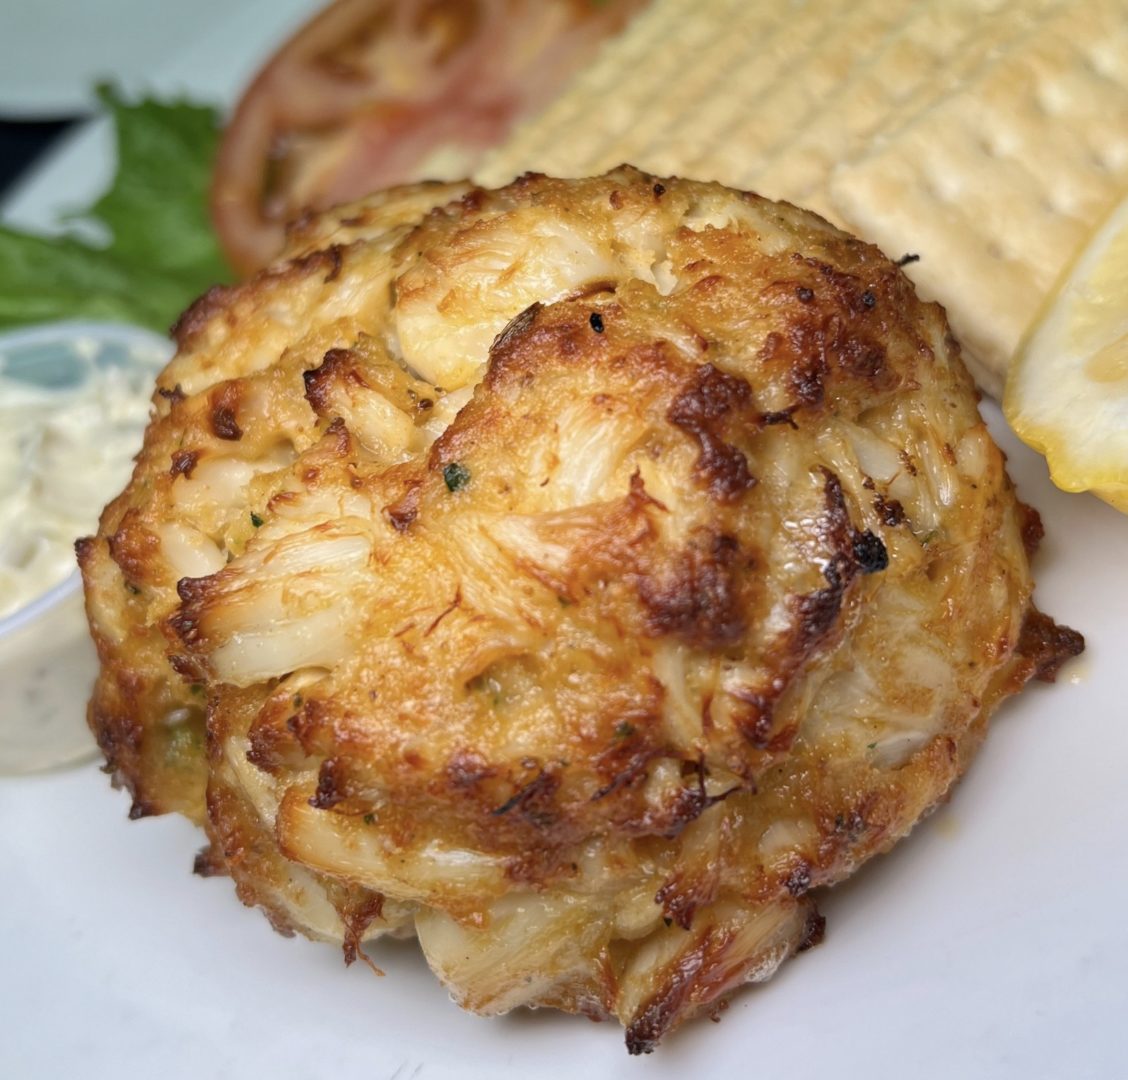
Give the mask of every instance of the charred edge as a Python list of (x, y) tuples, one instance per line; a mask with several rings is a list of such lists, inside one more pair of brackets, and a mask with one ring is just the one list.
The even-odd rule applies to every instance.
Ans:
[(829, 468), (819, 467), (824, 482), (822, 488), (827, 501), (827, 516), (830, 527), (826, 532), (839, 543), (849, 527), (849, 513), (846, 508), (846, 496), (843, 490), (843, 484), (835, 473), (831, 472)]
[(784, 362), (787, 366), (787, 376), (792, 391), (799, 401), (788, 409), (792, 413), (802, 407), (820, 404), (824, 395), (824, 380), (827, 370), (824, 339), (821, 330), (804, 315), (804, 321), (793, 322), (788, 328), (787, 337), (775, 330), (766, 334), (757, 358), (763, 363)]
[(178, 382), (171, 390), (165, 387), (158, 387), (157, 392), (159, 396), (167, 400), (173, 405), (177, 404), (185, 400), (186, 396)]
[(342, 946), (345, 964), (349, 966), (359, 958), (376, 974), (383, 976), (383, 972), (362, 952), (362, 941), (363, 935), (372, 923), (382, 918), (385, 899), (384, 893), (372, 892), (366, 898), (355, 910), (339, 911), (345, 930)]
[(130, 508), (123, 516), (117, 530), (106, 540), (111, 559), (119, 567), (127, 584), (133, 585), (146, 579), (154, 554), (160, 549), (160, 540), (156, 535), (143, 527), (140, 522), (140, 512), (135, 508)]
[(775, 411), (765, 412), (760, 415), (759, 421), (762, 426), (773, 426), (781, 424), (786, 424), (794, 430), (798, 430), (798, 426), (793, 417), (799, 406), (793, 405), (785, 409)]
[(383, 511), (396, 531), (401, 533), (406, 532), (418, 517), (419, 507), (422, 491), (421, 481), (415, 480), (409, 483), (400, 499), (384, 507)]
[(774, 719), (774, 697), (758, 692), (739, 692), (734, 694), (742, 704), (748, 707), (747, 713), (742, 712), (736, 723), (743, 737), (754, 747), (762, 750), (769, 748)]
[(646, 777), (648, 764), (662, 754), (660, 750), (650, 747), (632, 749), (629, 744), (630, 736), (626, 736), (622, 745), (614, 745), (608, 750), (603, 752), (596, 762), (597, 769), (605, 775), (610, 771), (605, 765), (615, 770), (610, 773), (610, 780), (590, 797), (590, 801), (594, 803), (602, 800), (622, 789), (629, 787)]
[(362, 949), (360, 938), (356, 935), (346, 926), (342, 949), (345, 965), (349, 966), (359, 958), (373, 974), (383, 977), (385, 973)]
[(236, 441), (242, 438), (243, 432), (237, 420), (237, 412), (240, 396), (239, 387), (233, 383), (227, 383), (211, 396), (210, 424), (213, 432), (217, 438), (228, 441)]
[(697, 999), (699, 985), (707, 980), (710, 968), (716, 964), (730, 943), (732, 934), (711, 927), (692, 948), (678, 955), (669, 969), (662, 991), (647, 1002), (627, 1027), (626, 1044), (630, 1055), (648, 1054), (654, 1050), (663, 1036), (675, 1025), (682, 1015)]
[[(177, 594), (181, 601), (181, 606), (168, 617), (168, 625), (191, 650), (198, 642), (200, 637), (198, 609), (204, 602), (207, 594), (209, 578), (182, 578), (176, 583)], [(182, 677), (195, 678), (199, 676), (200, 669), (198, 663), (190, 657), (179, 657), (182, 667), (174, 667)]]
[(896, 500), (886, 500), (882, 495), (878, 494), (874, 497), (873, 505), (876, 512), (886, 526), (895, 527), (903, 523), (906, 518), (902, 504)]
[[(779, 360), (788, 365), (787, 374), (794, 393), (804, 405), (816, 406), (824, 400), (826, 379), (833, 369), (842, 371), (852, 378), (873, 382), (888, 371), (887, 353), (880, 337), (875, 335), (880, 312), (875, 312), (884, 293), (879, 284), (869, 284), (820, 260), (795, 254), (794, 262), (818, 273), (826, 287), (796, 286), (795, 295), (801, 306), (794, 309), (787, 326), (766, 336), (760, 356), (766, 361)], [(824, 302), (816, 306), (811, 302), (822, 297)]]
[(483, 781), (496, 775), (496, 770), (484, 757), (472, 750), (461, 750), (455, 752), (448, 761), (445, 768), (446, 777), (454, 788), (466, 790), (474, 787)]
[(197, 604), (205, 598), (207, 591), (207, 584), (210, 579), (206, 577), (185, 577), (178, 580), (176, 586), (177, 595), (184, 604)]
[(751, 563), (750, 559), (743, 559), (738, 540), (725, 534), (712, 534), (703, 541), (693, 542), (683, 551), (670, 579), (662, 582), (646, 575), (639, 579), (637, 590), (646, 611), (647, 633), (656, 637), (673, 635), (694, 646), (709, 649), (718, 649), (733, 645), (741, 639), (746, 629), (737, 580), (739, 571)]
[(825, 523), (821, 529), (822, 537), (834, 552), (822, 571), (828, 586), (792, 600), (798, 623), (796, 632), (795, 649), (799, 657), (805, 657), (831, 632), (838, 619), (846, 591), (858, 570), (853, 547), (854, 532), (848, 513), (840, 480), (833, 472), (824, 467), (826, 511)]
[[(205, 673), (202, 667), (191, 657), (181, 653), (169, 653), (168, 658), (169, 664), (173, 671), (183, 679), (190, 683), (202, 681)], [(186, 634), (191, 635), (195, 628), (195, 624), (191, 623), (183, 627), (176, 622), (177, 614), (169, 618), (169, 623), (173, 630), (183, 639)]]
[(698, 367), (689, 385), (672, 403), (667, 413), (668, 420), (695, 440), (699, 447), (699, 455), (693, 471), (706, 482), (709, 492), (717, 501), (725, 503), (734, 501), (757, 483), (750, 473), (746, 457), (742, 451), (724, 441), (718, 430), (727, 414), (740, 411), (750, 404), (752, 396), (751, 388), (745, 380), (722, 371), (707, 363)]
[(479, 187), (475, 187), (465, 193), (459, 201), (460, 208), (467, 214), (476, 214), (482, 209), (485, 199), (485, 193), (483, 189)]
[[(333, 385), (337, 378), (346, 374), (359, 385), (366, 385), (357, 372), (349, 366), (354, 362), (354, 352), (345, 348), (333, 348), (325, 353), (322, 362), (318, 367), (303, 372), (303, 382), (307, 401), (318, 416), (325, 418), (332, 410), (331, 398)], [(345, 373), (344, 368), (350, 369)]]
[(1033, 557), (1044, 538), (1045, 530), (1040, 515), (1036, 509), (1022, 502), (1017, 502), (1020, 519), (1020, 529), (1022, 541), (1028, 558)]
[(788, 873), (783, 884), (790, 895), (797, 898), (802, 896), (811, 888), (812, 880), (810, 864), (804, 859), (800, 858), (797, 863)]
[(94, 556), (97, 545), (97, 540), (93, 537), (88, 536), (79, 538), (74, 543), (74, 548), (78, 564), (81, 569), (86, 570), (90, 561)]
[(628, 499), (633, 509), (641, 509), (651, 505), (661, 512), (669, 512), (667, 506), (659, 500), (648, 493), (645, 488), (645, 483), (640, 470), (636, 469), (630, 476), (629, 486), (630, 484)]
[(308, 804), (316, 810), (329, 810), (348, 797), (347, 782), (342, 764), (334, 758), (328, 758), (322, 762), (319, 770), (317, 790), (309, 799)]
[(126, 787), (135, 796), (138, 783), (137, 771), (138, 765), (137, 761), (144, 732), (134, 715), (100, 709), (93, 701), (89, 707), (88, 720), (105, 760), (102, 772), (112, 775), (114, 788)]
[(863, 314), (872, 310), (877, 305), (877, 298), (873, 291), (873, 286), (865, 283), (855, 275), (816, 258), (804, 256), (797, 253), (793, 257), (796, 261), (818, 273), (832, 288), (838, 300), (847, 310), (857, 314)]
[[(325, 433), (326, 445), (330, 439), (333, 444), (331, 448), (334, 455), (342, 460), (346, 459), (351, 455), (353, 446), (351, 434), (344, 419), (338, 416), (327, 427)], [(314, 475), (312, 479), (316, 479), (316, 470), (313, 470)]]
[(840, 813), (835, 816), (833, 823), (833, 831), (834, 835), (852, 844), (865, 834), (867, 827), (865, 815), (856, 808), (847, 813)]
[(331, 722), (330, 710), (325, 702), (317, 699), (311, 699), (301, 702), (300, 696), (294, 701), (298, 711), (290, 715), (286, 721), (286, 728), (294, 737), (307, 755), (315, 751), (318, 733)]
[(663, 917), (668, 925), (675, 923), (686, 931), (690, 930), (693, 918), (698, 906), (698, 900), (691, 890), (682, 892), (679, 877), (673, 876), (655, 893), (654, 902), (663, 909)]
[[(824, 466), (821, 470), (825, 478), (825, 493), (827, 509), (827, 524), (822, 533), (837, 554), (842, 556), (849, 555), (854, 566), (848, 571), (859, 570), (866, 575), (887, 569), (889, 561), (888, 551), (881, 538), (869, 530), (862, 531), (854, 528), (850, 519), (841, 483), (838, 476)], [(834, 585), (834, 580), (830, 573), (838, 574), (847, 568), (832, 561), (826, 571), (829, 584)]]
[(268, 279), (283, 279), (292, 278), (296, 274), (300, 276), (310, 276), (324, 270), (326, 283), (333, 282), (341, 271), (343, 246), (339, 245), (332, 245), (326, 248), (319, 248), (267, 270), (264, 275)]
[(227, 875), (222, 852), (218, 851), (213, 845), (208, 845), (200, 850), (195, 856), (193, 864), (193, 873), (199, 877), (208, 878)]
[(539, 827), (544, 827), (552, 823), (555, 817), (552, 806), (553, 798), (561, 781), (551, 765), (542, 770), (532, 781), (521, 788), (502, 804), (490, 811), (491, 816), (500, 817), (516, 811), (526, 820)]
[(653, 822), (658, 826), (658, 833), (669, 840), (677, 837), (685, 827), (698, 818), (706, 810), (742, 789), (739, 784), (715, 796), (708, 796), (705, 786), (706, 768), (702, 759), (691, 763), (683, 763), (683, 769), (687, 766), (692, 769), (695, 777), (695, 784), (680, 787), (668, 805), (662, 808), (666, 815)]
[(797, 947), (797, 952), (804, 952), (821, 944), (825, 937), (826, 920), (812, 903), (808, 910), (803, 932)]
[(517, 315), (504, 327), (491, 344), (489, 351), (491, 356), (496, 353), (505, 353), (532, 327), (543, 307), (541, 303), (535, 302)]
[(807, 656), (833, 629), (839, 617), (845, 592), (854, 575), (854, 562), (842, 555), (836, 555), (828, 563), (823, 572), (828, 583), (826, 587), (796, 598), (793, 602), (798, 621), (796, 639), (797, 651), (800, 656)]
[(171, 456), (170, 476), (174, 478), (180, 474), (189, 479), (198, 462), (199, 456), (199, 451), (176, 450)]
[(170, 328), (169, 333), (179, 348), (184, 349), (206, 326), (215, 315), (225, 307), (236, 290), (232, 287), (215, 284), (193, 302), (180, 316)]
[(1033, 665), (1032, 677), (1045, 682), (1054, 682), (1061, 667), (1066, 661), (1080, 654), (1085, 648), (1084, 637), (1074, 629), (1056, 624), (1053, 619), (1031, 606), (1026, 615), (1019, 636), (1017, 652)]
[(341, 245), (333, 244), (326, 249), (325, 253), (329, 260), (330, 265), (327, 273), (323, 280), (324, 285), (334, 282), (340, 275), (343, 265), (343, 249)]
[(159, 816), (162, 812), (159, 807), (140, 796), (135, 793), (128, 815), (130, 820), (137, 820), (151, 816)]
[(682, 831), (712, 805), (726, 798), (734, 789), (714, 797), (708, 797), (702, 784), (679, 788), (670, 804), (663, 808), (665, 815), (657, 819), (658, 834), (667, 839), (673, 839), (680, 835)]
[[(851, 335), (839, 342), (837, 352), (840, 366), (846, 369), (852, 376), (872, 382), (877, 379), (886, 367), (887, 359), (884, 349), (878, 345), (861, 337)], [(866, 303), (864, 307), (869, 310), (870, 305)], [(867, 292), (863, 296), (873, 296)]]
[(856, 564), (863, 574), (868, 574), (876, 573), (884, 570), (888, 567), (889, 559), (887, 548), (882, 540), (871, 531), (867, 530), (863, 532), (855, 532), (852, 544), (853, 553)]
[[(199, 629), (195, 618), (181, 609), (169, 616), (167, 623), (170, 628), (189, 649), (198, 645)], [(177, 652), (168, 654), (169, 665), (185, 681), (191, 683), (203, 681), (206, 674), (203, 664), (191, 655)]]
[(288, 741), (287, 736), (295, 734), (287, 727), (284, 731), (274, 724), (262, 721), (261, 714), (259, 719), (251, 725), (248, 735), (248, 748), (245, 756), (251, 764), (260, 770), (269, 773), (274, 771), (279, 763), (281, 747)]

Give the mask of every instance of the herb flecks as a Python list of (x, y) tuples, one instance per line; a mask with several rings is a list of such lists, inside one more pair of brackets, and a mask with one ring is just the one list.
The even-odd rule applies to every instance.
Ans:
[(444, 467), (442, 472), (444, 481), (449, 491), (456, 492), (464, 488), (469, 484), (471, 477), (469, 469), (460, 463), (452, 462)]
[(261, 527), (264, 523), (264, 519), (255, 512), (250, 512), (250, 520), (253, 527), (257, 529)]

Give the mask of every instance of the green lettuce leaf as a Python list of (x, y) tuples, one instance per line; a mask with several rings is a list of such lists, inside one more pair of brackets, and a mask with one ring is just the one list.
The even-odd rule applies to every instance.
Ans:
[(190, 302), (212, 284), (231, 280), (232, 275), (220, 251), (208, 218), (207, 193), (219, 136), (219, 117), (215, 109), (182, 101), (125, 103), (111, 88), (100, 88), (99, 96), (111, 114), (116, 132), (117, 172), (111, 188), (86, 210), (69, 216), (66, 220), (91, 223), (109, 236), (109, 243), (100, 246), (73, 232), (49, 238), (0, 225), (0, 327), (78, 317), (129, 322), (164, 332)]

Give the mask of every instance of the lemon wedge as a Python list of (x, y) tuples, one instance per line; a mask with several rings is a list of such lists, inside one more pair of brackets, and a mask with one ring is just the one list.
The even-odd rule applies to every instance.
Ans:
[(1128, 514), (1128, 194), (1098, 228), (1063, 277), (1027, 335), (1009, 369), (1003, 410), (1013, 429), (1023, 441), (1046, 456), (1054, 483), (1066, 491), (1089, 490)]

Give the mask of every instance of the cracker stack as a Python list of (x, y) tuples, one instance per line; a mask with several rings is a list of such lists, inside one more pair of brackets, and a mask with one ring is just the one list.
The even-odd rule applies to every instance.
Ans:
[(1128, 0), (814, 0), (773, 3), (744, 0), (657, 0), (578, 77), (566, 93), (483, 164), (478, 179), (500, 184), (527, 169), (579, 177), (628, 161), (652, 172), (712, 179), (804, 205), (881, 246), (893, 259), (910, 252), (921, 258), (907, 268), (924, 296), (943, 302), (981, 387), (998, 397), (1009, 360), (1057, 278), (1111, 205), (1128, 187)]

